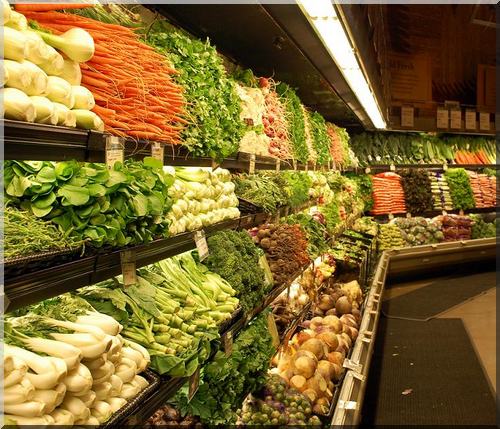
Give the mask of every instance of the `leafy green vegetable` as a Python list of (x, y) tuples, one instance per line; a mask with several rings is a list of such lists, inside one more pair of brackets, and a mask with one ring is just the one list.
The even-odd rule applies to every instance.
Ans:
[(453, 205), (457, 209), (470, 209), (475, 207), (474, 195), (470, 183), (469, 177), (463, 168), (456, 168), (452, 169), (449, 169), (444, 173), (449, 187)]
[(308, 252), (312, 260), (313, 259), (325, 252), (329, 247), (327, 239), (327, 234), (326, 227), (312, 217), (310, 214), (300, 213), (299, 214), (291, 215), (286, 218), (285, 222), (292, 225), (295, 224), (299, 224), (306, 235), (308, 244)]
[(399, 173), (401, 177), (401, 181), (405, 196), (405, 203), (407, 211), (412, 214), (422, 214), (431, 211), (433, 208), (433, 199), (431, 189), (431, 182), (427, 172), (423, 170), (409, 169)]
[(497, 236), (497, 221), (496, 219), (491, 222), (487, 222), (479, 215), (472, 214), (470, 216), (473, 221), (472, 228), (472, 234), (471, 238), (474, 239), (494, 237)]
[(259, 265), (259, 260), (265, 254), (253, 242), (247, 231), (222, 231), (208, 237), (209, 255), (203, 262), (211, 271), (218, 274), (232, 286), (235, 290), (241, 306), (245, 312), (249, 312), (261, 304), (271, 285), (266, 283), (264, 271)]
[(287, 205), (288, 201), (288, 196), (284, 188), (278, 182), (280, 175), (267, 173), (259, 173), (252, 175), (243, 174), (234, 176), (233, 180), (235, 184), (235, 192), (238, 197), (248, 201), (263, 209), (266, 213), (274, 213), (279, 207)]
[(312, 184), (312, 179), (307, 173), (303, 172), (288, 170), (286, 170), (281, 173), (281, 177), (283, 178), (286, 183), (286, 191), (288, 195), (288, 203), (290, 207), (295, 208), (300, 206), (304, 204), (309, 201), (309, 190)]
[(345, 173), (345, 176), (356, 183), (357, 187), (356, 197), (364, 202), (363, 212), (369, 212), (373, 207), (373, 184), (371, 179), (369, 175), (363, 174)]
[(320, 165), (324, 165), (328, 163), (331, 159), (330, 150), (330, 139), (327, 131), (325, 119), (317, 112), (313, 112), (313, 113), (309, 115), (309, 122), (311, 126), (311, 131), (313, 139), (313, 146), (317, 154), (317, 163)]
[(240, 119), (240, 101), (236, 91), (234, 82), (228, 78), (221, 58), (214, 47), (207, 40), (203, 42), (190, 37), (171, 27), (163, 20), (158, 20), (147, 33), (147, 42), (168, 58), (179, 73), (173, 77), (184, 89), (184, 93), (187, 103), (187, 115), (190, 119), (190, 123), (182, 131), (183, 142), (195, 156), (208, 156), (220, 160), (238, 151), (240, 141), (246, 127)]
[(199, 388), (192, 400), (188, 401), (188, 386), (186, 385), (176, 394), (175, 401), (183, 416), (187, 414), (200, 417), (202, 423), (209, 425), (234, 424), (237, 418), (236, 412), (242, 403), (247, 394), (260, 388), (265, 382), (270, 360), (275, 351), (267, 323), (268, 309), (253, 320), (250, 324), (234, 341), (232, 354), (228, 357), (220, 350), (211, 362), (202, 369)]

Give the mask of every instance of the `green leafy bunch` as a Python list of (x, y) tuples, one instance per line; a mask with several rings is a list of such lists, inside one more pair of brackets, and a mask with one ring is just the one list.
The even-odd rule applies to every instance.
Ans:
[(463, 168), (452, 168), (454, 169), (449, 169), (444, 173), (449, 187), (453, 205), (457, 209), (462, 209), (464, 210), (474, 208), (475, 204), (474, 195), (470, 183), (469, 176)]
[(373, 207), (373, 184), (371, 179), (369, 175), (363, 174), (345, 173), (345, 176), (354, 181), (357, 185), (357, 198), (361, 199), (364, 203), (363, 212), (369, 212)]
[(328, 247), (326, 226), (314, 219), (310, 214), (300, 213), (299, 214), (291, 215), (286, 218), (285, 222), (292, 225), (295, 224), (299, 224), (307, 237), (308, 249), (307, 249), (311, 259), (315, 258), (328, 250), (329, 246)]
[(148, 242), (157, 237), (167, 236), (169, 226), (165, 216), (170, 209), (172, 203), (168, 195), (168, 189), (174, 180), (173, 176), (165, 173), (158, 162), (151, 158), (146, 158), (144, 162), (128, 161), (124, 164), (116, 162), (113, 169), (109, 169), (103, 164), (68, 161), (55, 163), (49, 162), (32, 162), (6, 161), (4, 165), (5, 193), (11, 204), (33, 213), (36, 217), (52, 221), (66, 234), (81, 240), (88, 240), (93, 246), (98, 247), (105, 245), (118, 246)]
[(407, 212), (414, 214), (422, 214), (433, 210), (433, 200), (431, 186), (431, 182), (427, 172), (423, 170), (410, 169), (400, 172), (402, 185), (405, 196), (405, 201)]
[(296, 171), (290, 170), (286, 170), (281, 173), (281, 177), (286, 181), (287, 192), (289, 196), (289, 205), (293, 208), (298, 207), (306, 203), (309, 199), (309, 190), (312, 185), (312, 178), (305, 172)]
[(317, 163), (320, 165), (324, 165), (328, 163), (331, 159), (330, 150), (330, 139), (327, 130), (325, 119), (317, 112), (314, 112), (309, 115), (309, 121), (311, 126), (311, 130), (313, 139), (313, 146), (317, 154)]
[(249, 235), (246, 231), (221, 231), (208, 238), (209, 255), (203, 262), (211, 271), (216, 273), (224, 279), (235, 289), (240, 305), (245, 312), (249, 312), (258, 306), (262, 301), (269, 288), (266, 284), (264, 272), (260, 266), (259, 261), (263, 254), (262, 250), (255, 245)]
[(175, 81), (184, 88), (184, 96), (187, 102), (187, 116), (190, 123), (185, 127), (182, 133), (183, 143), (195, 156), (207, 156), (220, 160), (238, 151), (240, 141), (246, 127), (240, 119), (241, 108), (234, 81), (227, 76), (222, 59), (218, 54), (215, 47), (207, 40), (203, 42), (190, 37), (171, 27), (164, 21), (159, 20), (150, 30), (147, 36), (147, 42), (160, 52), (165, 55), (179, 73), (173, 76)]
[(241, 405), (248, 393), (258, 390), (264, 385), (271, 358), (275, 351), (267, 323), (268, 309), (253, 320), (250, 325), (234, 340), (232, 355), (228, 356), (220, 350), (211, 362), (204, 366), (200, 379), (199, 389), (190, 402), (188, 398), (188, 386), (186, 385), (179, 391), (174, 400), (182, 415), (199, 416), (203, 424), (211, 425), (234, 424), (237, 418), (236, 411)]
[(283, 82), (276, 86), (276, 91), (280, 97), (286, 109), (288, 117), (290, 140), (294, 159), (298, 160), (299, 162), (306, 163), (309, 156), (305, 132), (305, 120), (300, 99), (299, 98), (293, 89)]
[(288, 201), (288, 196), (283, 186), (279, 175), (275, 173), (261, 173), (250, 175), (246, 174), (236, 175), (232, 177), (235, 184), (235, 192), (237, 196), (254, 204), (261, 208), (268, 213), (274, 213), (279, 207), (287, 205)]

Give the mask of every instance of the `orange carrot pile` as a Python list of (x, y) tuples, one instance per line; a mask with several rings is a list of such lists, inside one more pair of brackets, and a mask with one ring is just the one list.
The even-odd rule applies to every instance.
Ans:
[(402, 213), (406, 212), (405, 199), (403, 188), (401, 182), (401, 178), (398, 174), (391, 172), (385, 172), (372, 176), (373, 188), (373, 195), (374, 205), (371, 213), (375, 215), (382, 214), (389, 214)]
[(67, 9), (81, 9), (95, 6), (91, 3), (42, 3), (38, 4), (34, 3), (29, 3), (25, 4), (21, 3), (17, 3), (13, 5), (15, 10), (24, 14), (26, 12), (42, 12), (58, 10)]
[(462, 150), (458, 150), (455, 154), (455, 160), (457, 164), (490, 164), (490, 161), (487, 156), (483, 149), (474, 152)]
[(330, 138), (331, 143), (330, 148), (330, 153), (333, 160), (336, 165), (343, 165), (344, 160), (343, 157), (343, 152), (341, 140), (339, 135), (336, 130), (334, 126), (328, 123), (327, 127), (327, 131)]
[(475, 204), (476, 208), (488, 208), (496, 206), (496, 181), (494, 176), (489, 176), (485, 174), (481, 174), (471, 171), (467, 171), (470, 181), (471, 186), (474, 196)]
[(89, 18), (56, 12), (24, 12), (27, 18), (35, 20), (43, 27), (49, 29), (57, 35), (74, 27), (79, 27), (89, 32), (94, 39), (95, 47), (95, 55), (89, 62), (81, 64), (82, 74), (82, 85), (88, 88), (95, 97), (96, 105), (93, 111), (101, 117), (105, 124), (107, 131), (115, 135), (140, 139), (158, 141), (174, 144), (180, 143), (180, 131), (186, 122), (183, 118), (185, 102), (180, 87), (174, 83), (171, 76), (177, 72), (169, 66), (165, 57), (155, 52), (153, 48), (141, 42), (133, 30), (119, 25), (103, 23)]

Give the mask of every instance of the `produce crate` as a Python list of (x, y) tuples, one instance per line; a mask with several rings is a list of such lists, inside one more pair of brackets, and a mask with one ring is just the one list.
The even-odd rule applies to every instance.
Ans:
[(13, 277), (32, 272), (37, 271), (67, 262), (69, 262), (79, 257), (82, 250), (82, 246), (76, 248), (59, 251), (54, 251), (44, 252), (36, 254), (8, 259), (5, 259), (4, 264), (4, 274), (5, 278)]
[(255, 214), (263, 211), (263, 209), (256, 205), (251, 202), (239, 197), (238, 196), (238, 201), (239, 203), (238, 208), (239, 210), (242, 215), (249, 214)]
[(126, 421), (136, 410), (140, 408), (145, 399), (155, 394), (160, 384), (160, 377), (150, 370), (147, 370), (140, 374), (149, 382), (149, 385), (136, 396), (132, 399), (128, 401), (126, 405), (112, 415), (110, 419), (98, 427), (106, 429), (114, 427), (122, 427)]

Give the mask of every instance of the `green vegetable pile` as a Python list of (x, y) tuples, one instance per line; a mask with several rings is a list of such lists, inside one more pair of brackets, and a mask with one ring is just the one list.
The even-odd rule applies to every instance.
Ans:
[(286, 83), (281, 83), (275, 88), (280, 97), (286, 109), (288, 115), (287, 119), (290, 127), (289, 131), (291, 146), (293, 153), (294, 159), (305, 164), (308, 161), (309, 153), (306, 141), (305, 128), (305, 121), (301, 101), (294, 91)]
[(312, 260), (313, 259), (322, 254), (328, 250), (327, 234), (325, 226), (313, 218), (310, 214), (300, 213), (299, 214), (291, 215), (286, 218), (285, 222), (292, 225), (297, 223), (302, 228), (307, 238), (308, 245), (307, 250)]
[(263, 251), (256, 246), (249, 235), (246, 231), (222, 231), (213, 235), (208, 238), (209, 255), (203, 262), (211, 271), (219, 275), (229, 283), (235, 290), (241, 306), (244, 311), (248, 312), (259, 306), (263, 302), (263, 298), (267, 293), (271, 285), (266, 281), (266, 277), (263, 269), (259, 266), (259, 262), (264, 255)]
[(382, 251), (405, 246), (405, 242), (402, 236), (401, 231), (397, 225), (393, 224), (381, 224), (379, 227), (379, 233), (378, 237), (379, 243), (379, 250)]
[(171, 206), (171, 200), (168, 195), (169, 186), (173, 183), (174, 177), (163, 171), (161, 164), (151, 158), (145, 158), (143, 162), (128, 161), (124, 164), (118, 163), (109, 171), (105, 164), (87, 163), (80, 163), (73, 161), (55, 163), (49, 162), (32, 162), (6, 161), (4, 165), (4, 179), (7, 199), (13, 205), (29, 211), (36, 216), (53, 222), (58, 225), (62, 231), (78, 240), (87, 240), (96, 248), (104, 245), (119, 246), (149, 242), (155, 238), (168, 235), (169, 222), (165, 218)]
[(207, 425), (230, 424), (236, 423), (237, 411), (247, 394), (253, 391), (257, 391), (265, 382), (270, 360), (275, 351), (267, 323), (267, 310), (254, 319), (249, 326), (234, 340), (232, 355), (228, 357), (223, 351), (219, 351), (211, 362), (203, 367), (198, 391), (192, 400), (188, 401), (188, 386), (184, 386), (178, 393), (175, 398), (177, 406), (183, 416), (187, 414), (200, 417), (202, 423)]
[(479, 215), (474, 215), (469, 215), (473, 221), (472, 228), (472, 234), (471, 238), (474, 239), (484, 238), (488, 238), (497, 236), (497, 223), (496, 219), (491, 222), (487, 222)]
[(345, 176), (356, 183), (357, 186), (356, 197), (357, 198), (364, 202), (363, 211), (368, 213), (373, 207), (373, 184), (371, 179), (369, 175), (365, 174), (345, 173)]
[(422, 214), (433, 210), (433, 198), (431, 190), (431, 181), (426, 171), (422, 170), (409, 169), (399, 173), (401, 177), (402, 186), (404, 191), (406, 208), (408, 213), (415, 214)]
[(230, 317), (238, 305), (238, 300), (234, 298), (235, 292), (228, 283), (215, 273), (210, 273), (205, 266), (198, 264), (189, 252), (159, 262), (138, 270), (137, 284), (123, 287), (121, 276), (79, 290), (78, 295), (85, 299), (98, 311), (113, 317), (123, 325), (122, 336), (138, 343), (145, 347), (151, 355), (151, 368), (161, 374), (167, 374), (171, 376), (190, 376), (210, 355), (210, 342), (219, 338), (218, 326)]
[(254, 204), (268, 213), (274, 213), (281, 207), (287, 205), (288, 201), (288, 197), (282, 183), (278, 183), (279, 175), (266, 173), (253, 174), (253, 175), (244, 174), (232, 176), (235, 184), (235, 192), (237, 196)]
[(366, 233), (375, 236), (378, 234), (379, 224), (371, 217), (362, 217), (358, 219), (357, 219), (354, 224), (352, 228), (356, 231)]
[(55, 224), (49, 221), (45, 221), (36, 217), (31, 213), (8, 206), (4, 208), (3, 217), (3, 224), (4, 228), (0, 243), (3, 249), (3, 256), (7, 262), (12, 258), (26, 257), (45, 252), (56, 251), (76, 250), (83, 246), (84, 242), (61, 233)]
[(164, 20), (158, 20), (149, 31), (146, 41), (167, 57), (179, 73), (173, 76), (174, 80), (183, 87), (187, 105), (187, 116), (190, 122), (182, 132), (183, 142), (195, 156), (208, 156), (220, 160), (238, 151), (240, 141), (244, 134), (245, 126), (240, 119), (240, 101), (236, 91), (234, 82), (228, 78), (221, 58), (214, 47), (207, 41), (203, 42), (189, 37), (171, 27)]
[(450, 193), (454, 208), (464, 210), (474, 208), (475, 204), (474, 195), (470, 183), (469, 177), (463, 168), (456, 168), (452, 169), (449, 169), (444, 173), (450, 190)]
[(321, 165), (325, 165), (331, 160), (330, 149), (330, 144), (331, 142), (327, 131), (325, 119), (317, 112), (313, 112), (313, 113), (309, 115), (309, 121), (311, 128), (311, 132), (313, 140), (313, 147), (317, 154), (317, 164)]
[(428, 220), (422, 217), (412, 217), (410, 218), (395, 218), (393, 222), (401, 231), (401, 235), (404, 241), (406, 246), (414, 246), (434, 243), (443, 242), (444, 236), (441, 230), (441, 222)]
[(307, 173), (298, 171), (286, 170), (281, 173), (281, 177), (286, 181), (286, 192), (288, 195), (288, 202), (290, 207), (295, 208), (301, 206), (309, 201), (309, 190), (312, 185), (312, 179)]

